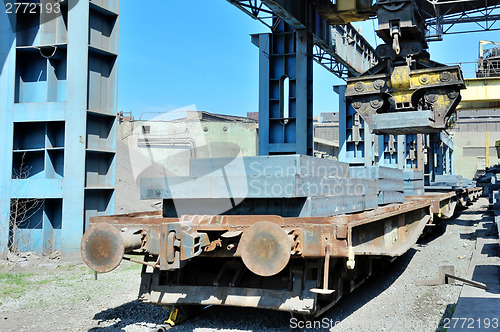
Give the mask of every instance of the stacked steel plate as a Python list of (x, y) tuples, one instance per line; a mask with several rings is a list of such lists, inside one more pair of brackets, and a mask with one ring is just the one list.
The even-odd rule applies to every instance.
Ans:
[(424, 176), (422, 171), (411, 170), (403, 171), (404, 181), (404, 191), (406, 196), (412, 196), (423, 195), (425, 194), (424, 187)]
[(403, 171), (398, 169), (379, 166), (353, 166), (350, 170), (350, 174), (351, 178), (370, 179), (377, 180), (378, 196), (378, 201), (379, 205), (394, 203), (403, 203), (405, 199), (404, 186)]
[(464, 188), (464, 180), (463, 176), (457, 175), (436, 175), (435, 177), (435, 181), (430, 185), (433, 186), (439, 186), (448, 187), (451, 189), (460, 189)]
[(326, 216), (370, 210), (378, 206), (378, 188), (376, 180), (351, 178), (348, 164), (331, 160), (299, 155), (267, 156), (203, 159), (191, 159), (190, 176), (167, 176), (163, 178), (141, 178), (141, 199), (163, 199), (163, 216), (174, 217), (187, 214), (206, 214), (217, 215), (221, 214), (242, 215), (279, 215), (285, 217), (301, 217)]

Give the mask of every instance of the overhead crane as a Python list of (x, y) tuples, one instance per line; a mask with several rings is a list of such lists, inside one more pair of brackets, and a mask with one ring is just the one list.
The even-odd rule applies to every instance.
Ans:
[[(446, 66), (431, 60), (428, 51), (428, 41), (442, 40), (443, 34), (498, 30), (496, 23), (499, 17), (496, 12), (500, 5), (500, 1), (379, 0), (375, 2), (344, 0), (337, 1), (325, 0), (267, 0), (255, 1), (227, 0), (254, 18), (260, 20), (270, 27), (272, 36), (276, 37), (286, 29), (285, 24), (308, 40), (307, 51), (311, 58), (347, 82), (346, 96), (354, 108), (368, 125), (374, 134), (400, 134), (433, 133), (446, 129), (451, 116), (460, 101), (460, 90), (465, 88), (462, 73), (458, 66)], [(377, 35), (385, 42), (374, 50), (362, 35), (352, 27), (351, 22), (363, 21), (378, 17)], [(271, 136), (277, 135), (273, 119), (281, 118), (284, 114), (274, 115), (271, 106), (269, 130)], [(310, 115), (297, 109), (296, 123), (307, 123)], [(478, 23), (477, 27), (467, 30), (455, 28), (466, 23)], [(261, 141), (261, 148), (273, 154), (275, 149), (267, 149), (264, 145), (273, 144), (272, 140), (268, 142)], [(266, 114), (265, 95), (261, 95), (260, 106)], [(304, 150), (303, 144), (298, 143), (297, 152)], [(310, 78), (312, 73), (297, 68)], [(261, 86), (266, 84), (265, 77), (261, 77)], [(273, 24), (265, 22), (271, 15)], [(265, 91), (267, 87), (262, 87), (261, 92)], [(294, 137), (299, 142), (301, 137)]]

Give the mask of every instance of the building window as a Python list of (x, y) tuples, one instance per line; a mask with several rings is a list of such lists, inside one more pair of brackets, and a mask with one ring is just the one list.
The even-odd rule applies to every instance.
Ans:
[(142, 133), (145, 134), (150, 134), (150, 126), (142, 126)]

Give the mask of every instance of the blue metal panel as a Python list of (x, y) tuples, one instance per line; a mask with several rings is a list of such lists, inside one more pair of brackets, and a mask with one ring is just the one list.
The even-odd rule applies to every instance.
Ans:
[(17, 198), (63, 198), (63, 191), (64, 181), (61, 179), (49, 179), (32, 177), (24, 180), (12, 180), (12, 194)]
[(339, 96), (339, 160), (354, 165), (372, 166), (375, 162), (374, 157), (374, 146), (376, 135), (370, 133), (370, 129), (364, 121), (346, 100), (345, 95), (346, 85), (335, 86), (334, 90)]
[(453, 174), (453, 151), (454, 145), (453, 138), (446, 132), (441, 132), (440, 135), (440, 140), (442, 141), (443, 153), (443, 158), (444, 162), (443, 169), (443, 174)]
[(440, 133), (430, 134), (427, 137), (429, 150), (428, 153), (428, 158), (426, 168), (426, 173), (430, 179), (426, 180), (426, 184), (434, 182), (436, 175), (452, 175), (454, 170), (453, 160), (454, 162), (453, 151), (453, 138), (445, 132)]
[(432, 140), (434, 156), (434, 175), (443, 175), (444, 173), (444, 159), (443, 146), (442, 142), (440, 138), (440, 135), (441, 134), (437, 133), (432, 135), (433, 136)]
[(450, 174), (454, 174), (454, 169), (455, 171), (454, 164), (455, 166), (454, 155), (454, 149), (452, 148), (451, 147), (449, 151), (450, 155), (450, 161), (451, 165)]
[(81, 239), (82, 234), (84, 192), (83, 187), (85, 167), (84, 161), (85, 151), (85, 129), (86, 101), (87, 97), (86, 90), (81, 88), (87, 86), (87, 64), (88, 44), (88, 28), (89, 6), (87, 1), (80, 1), (68, 14), (68, 41), (79, 41), (68, 44), (68, 73), (67, 92), (68, 90), (66, 114), (72, 114), (66, 118), (66, 132), (71, 134), (66, 135), (65, 144), (66, 157), (65, 178), (65, 185), (63, 189), (63, 201), (61, 238), (61, 249), (65, 252), (77, 252), (78, 248), (76, 246)]
[(296, 31), (282, 21), (276, 31), (271, 34), (253, 35), (252, 40), (259, 50), (259, 155), (294, 153), (295, 154), (312, 155), (313, 147), (312, 120), (313, 116), (312, 101), (312, 59), (311, 55), (312, 45), (312, 36), (304, 30)]
[(13, 143), (13, 126), (12, 122), (14, 101), (14, 86), (13, 82), (15, 78), (15, 33), (12, 31), (8, 16), (4, 11), (0, 11), (0, 130), (2, 134), (0, 136), (0, 154), (2, 161), (0, 164), (0, 256), (5, 255), (9, 237), (10, 196), (11, 186), (12, 147)]
[(423, 138), (423, 134), (406, 134), (405, 137), (405, 155), (404, 170), (417, 170), (424, 171), (424, 159)]
[(400, 169), (404, 169), (405, 163), (404, 164), (405, 148), (405, 135), (391, 135), (385, 134), (378, 136), (379, 140), (379, 166), (391, 167)]
[(62, 238), (61, 234), (62, 222), (62, 199), (46, 199), (44, 203), (42, 235), (42, 251), (46, 253), (52, 252), (54, 250), (61, 250), (61, 242)]
[[(116, 111), (116, 95), (118, 10), (119, 0), (99, 1), (79, 0), (72, 3), (65, 19), (61, 17), (41, 25), (37, 16), (30, 16), (27, 29), (13, 30), (17, 26), (15, 14), (10, 21), (5, 12), (0, 12), (0, 125), (2, 132), (0, 139), (0, 229), (0, 254), (5, 254), (9, 240), (9, 207), (11, 199), (34, 198), (43, 199), (44, 205), (40, 212), (39, 225), (22, 228), (22, 236), (29, 240), (26, 245), (20, 245), (19, 250), (49, 251), (59, 249), (66, 253), (78, 252), (84, 228), (85, 188), (87, 149), (87, 125), (88, 107), (99, 100), (97, 111), (104, 114), (96, 122), (114, 123)], [(116, 127), (111, 125), (105, 152), (111, 155), (103, 197), (97, 204), (106, 206), (105, 213), (112, 213), (114, 205), (114, 156)], [(101, 66), (101, 71), (89, 72), (89, 56), (99, 57), (96, 53), (109, 60)], [(27, 179), (12, 174), (12, 170), (18, 168), (22, 160), (31, 166)], [(52, 52), (53, 56), (41, 57), (40, 45)], [(57, 45), (55, 50), (49, 45)], [(102, 50), (96, 51), (98, 45)], [(91, 20), (94, 26), (89, 26)]]

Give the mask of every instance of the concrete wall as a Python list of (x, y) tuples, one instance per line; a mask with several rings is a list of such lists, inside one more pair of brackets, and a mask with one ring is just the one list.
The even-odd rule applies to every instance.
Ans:
[(116, 211), (121, 213), (153, 210), (157, 208), (156, 202), (140, 201), (140, 178), (155, 178), (169, 176), (189, 176), (190, 159), (242, 156), (258, 156), (258, 147), (257, 124), (252, 122), (201, 121), (194, 119), (185, 119), (176, 121), (125, 121), (118, 125), (117, 173), (116, 196)]
[[(488, 132), (479, 132), (481, 131), (467, 132), (454, 132), (455, 152), (454, 156), (455, 164), (455, 174), (461, 175), (468, 178), (473, 178), (477, 171), (484, 170), (484, 168), (499, 163), (495, 147), (495, 141), (500, 139), (500, 131)], [(488, 157), (486, 151), (486, 146), (489, 146), (489, 155)]]
[(469, 79), (465, 80), (467, 89), (461, 91), (462, 99), (457, 109), (457, 121), (452, 132), (455, 143), (455, 149), (454, 162), (455, 174), (462, 175), (472, 179), (477, 172), (482, 170), (486, 167), (494, 165), (499, 162), (495, 147), (495, 141), (500, 140), (500, 78), (481, 78), (479, 79)]
[[(185, 164), (191, 159), (225, 157), (240, 155), (245, 156), (254, 156), (258, 154), (257, 147), (257, 127), (255, 123), (230, 122), (200, 122), (196, 121), (176, 122), (148, 121), (133, 121), (132, 127), (128, 124), (120, 124), (118, 135), (124, 143), (155, 163), (162, 165), (168, 171), (178, 176), (187, 175), (188, 169)], [(224, 149), (210, 148), (210, 144), (225, 143)]]

